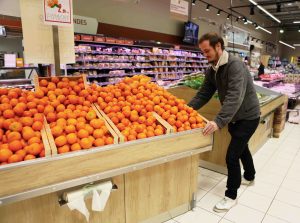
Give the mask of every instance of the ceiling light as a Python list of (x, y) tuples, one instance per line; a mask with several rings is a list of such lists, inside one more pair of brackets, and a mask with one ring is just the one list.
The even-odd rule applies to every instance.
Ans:
[(291, 3), (286, 4), (289, 6), (290, 6), (293, 4)]
[(217, 15), (219, 16), (221, 14), (221, 10), (218, 10)]
[(248, 24), (248, 22), (246, 18), (244, 21), (244, 24)]
[(260, 29), (270, 34), (272, 34), (272, 32), (260, 26), (257, 26), (256, 29)]
[(193, 6), (196, 5), (196, 0), (192, 0), (192, 4)]
[(300, 23), (300, 21), (295, 21), (292, 23), (296, 24)]
[(230, 19), (230, 15), (228, 15), (227, 18), (228, 21)]
[(206, 11), (210, 11), (210, 5), (208, 4), (206, 8)]
[(284, 30), (282, 29), (280, 29), (280, 33), (284, 33)]
[(295, 49), (295, 47), (288, 44), (282, 41), (280, 41), (278, 42), (293, 49)]
[(272, 18), (279, 23), (281, 23), (281, 21), (277, 18), (274, 16), (269, 12), (257, 3), (255, 1), (251, 0), (248, 1), (255, 5), (262, 11), (264, 12)]
[(293, 44), (294, 47), (300, 47), (300, 44)]

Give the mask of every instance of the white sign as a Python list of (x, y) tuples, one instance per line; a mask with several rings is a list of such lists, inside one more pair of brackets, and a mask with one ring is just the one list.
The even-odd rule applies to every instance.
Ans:
[(97, 34), (98, 26), (98, 22), (96, 18), (86, 17), (75, 15), (74, 16), (73, 20), (74, 26), (74, 31), (77, 33), (93, 34)]
[(16, 67), (16, 55), (14, 54), (4, 54), (4, 63), (5, 65), (3, 66), (8, 67)]
[(170, 8), (171, 16), (172, 16), (180, 20), (186, 21), (188, 20), (189, 8), (189, 3), (187, 1), (183, 0), (171, 0), (170, 4)]
[(44, 0), (44, 20), (45, 24), (51, 25), (66, 26), (71, 26), (73, 23), (73, 15), (72, 0)]

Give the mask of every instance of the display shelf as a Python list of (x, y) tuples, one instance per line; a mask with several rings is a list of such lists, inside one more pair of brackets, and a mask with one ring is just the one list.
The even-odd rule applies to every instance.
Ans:
[[(117, 60), (101, 60), (101, 63), (117, 63), (126, 62), (141, 63), (158, 62), (173, 62), (196, 63), (205, 63), (208, 61), (201, 61), (183, 60), (119, 60), (115, 59)], [(99, 62), (99, 59), (76, 59), (76, 62)]]
[(136, 67), (114, 67), (116, 68), (108, 67), (104, 68), (104, 67), (72, 67), (68, 66), (67, 69), (70, 70), (107, 70), (130, 69), (145, 69), (162, 68), (206, 68), (209, 66), (152, 66)]

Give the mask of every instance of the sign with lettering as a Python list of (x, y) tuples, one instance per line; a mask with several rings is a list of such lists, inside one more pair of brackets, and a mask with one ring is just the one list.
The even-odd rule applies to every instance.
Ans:
[(172, 17), (179, 20), (184, 21), (188, 21), (189, 9), (189, 3), (187, 1), (183, 0), (171, 0), (170, 3), (170, 9), (171, 17)]
[(73, 21), (72, 0), (44, 0), (44, 20), (45, 24), (51, 25), (64, 26), (72, 26), (73, 22)]
[(74, 15), (73, 21), (74, 25), (74, 31), (77, 33), (93, 34), (97, 34), (98, 26), (98, 22), (96, 18), (86, 17), (82, 16)]

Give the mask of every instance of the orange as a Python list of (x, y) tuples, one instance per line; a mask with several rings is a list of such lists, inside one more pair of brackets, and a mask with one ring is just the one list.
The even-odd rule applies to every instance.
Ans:
[(65, 127), (65, 131), (67, 134), (71, 133), (75, 133), (76, 131), (76, 127), (73, 125), (68, 125)]
[(43, 148), (44, 147), (40, 144), (38, 143), (34, 143), (30, 145), (25, 148), (25, 149), (27, 153), (35, 156), (41, 153)]
[(70, 144), (73, 144), (77, 142), (77, 135), (74, 133), (70, 133), (65, 137), (67, 138), (67, 142)]
[(44, 79), (43, 79), (39, 81), (39, 85), (42, 87), (47, 87), (48, 85), (48, 81)]
[(104, 131), (101, 129), (96, 129), (95, 131), (94, 129), (93, 135), (95, 139), (102, 138), (104, 135)]
[(54, 107), (50, 105), (47, 105), (44, 110), (44, 114), (47, 115), (49, 113), (53, 113), (54, 111)]
[(46, 117), (47, 121), (51, 123), (51, 122), (55, 122), (57, 118), (56, 115), (57, 114), (53, 112), (49, 112), (51, 113), (48, 113)]
[(70, 149), (69, 145), (65, 145), (63, 146), (58, 148), (58, 152), (59, 154), (66, 153), (70, 151)]
[(183, 125), (181, 121), (176, 121), (175, 126), (178, 128), (182, 127), (182, 125)]
[(37, 107), (35, 106), (37, 106), (35, 102), (28, 102), (27, 105), (28, 110), (29, 109), (33, 109)]
[[(37, 122), (35, 121), (39, 121), (43, 123), (44, 122), (44, 118), (43, 114), (38, 114), (40, 113), (36, 114), (35, 113), (33, 120), (33, 121)], [(24, 126), (24, 123), (23, 124)]]
[(28, 140), (28, 144), (30, 145), (34, 143), (41, 143), (41, 139), (38, 137), (32, 137), (32, 138)]
[(83, 138), (80, 140), (80, 144), (83, 149), (88, 149), (92, 147), (92, 143), (90, 139), (88, 138)]
[(104, 140), (102, 138), (98, 138), (93, 142), (95, 143), (93, 143), (95, 147), (104, 146), (105, 144)]
[(89, 136), (89, 132), (85, 129), (80, 129), (78, 132), (78, 137), (82, 139), (85, 138), (87, 138)]
[(13, 109), (14, 113), (17, 115), (21, 116), (24, 112), (25, 111), (24, 107), (20, 106), (21, 105), (16, 105)]
[(7, 162), (9, 163), (13, 163), (22, 161), (22, 157), (21, 156), (17, 154), (14, 154), (8, 158)]
[(15, 114), (13, 110), (9, 109), (7, 110), (5, 110), (2, 115), (4, 115), (2, 116), (6, 119), (14, 118), (15, 116)]
[(170, 119), (169, 117), (167, 121), (170, 125), (174, 125), (176, 122), (176, 120), (174, 118), (170, 117)]
[(156, 136), (163, 135), (163, 130), (159, 128), (158, 128), (154, 130), (154, 133)]
[(111, 137), (107, 137), (105, 140), (105, 144), (108, 145), (115, 143), (114, 142), (113, 138)]
[(63, 128), (67, 125), (67, 121), (65, 119), (61, 118), (60, 118), (56, 121), (57, 125), (58, 125)]
[(136, 136), (134, 135), (129, 135), (127, 138), (128, 141), (131, 141), (136, 140)]
[(19, 140), (15, 140), (11, 142), (8, 144), (10, 150), (14, 152), (15, 152), (23, 148), (22, 144)]
[(148, 136), (146, 137), (154, 137), (155, 135), (156, 134), (152, 131), (147, 131), (146, 135)]
[(0, 149), (0, 162), (6, 162), (9, 158), (9, 157), (13, 155), (12, 151), (6, 148), (2, 148), (4, 149)]
[(11, 131), (20, 132), (22, 131), (22, 127), (23, 127), (21, 123), (19, 122), (12, 122), (9, 127), (9, 128)]
[(90, 121), (96, 118), (97, 116), (96, 117), (96, 112), (94, 111), (89, 111), (86, 115), (86, 119)]
[(88, 124), (85, 125), (85, 130), (87, 130), (90, 136), (91, 135), (92, 135), (94, 131), (94, 128)]
[(57, 125), (58, 126), (56, 126), (52, 128), (51, 129), (52, 134), (55, 138), (56, 137), (60, 136), (63, 132), (63, 128), (62, 127)]
[(43, 127), (43, 123), (39, 121), (37, 121), (33, 123), (32, 127), (34, 131), (41, 131)]
[(79, 143), (74, 143), (71, 147), (71, 151), (74, 151), (81, 150), (81, 147)]
[(85, 129), (85, 124), (86, 126), (85, 122), (78, 122), (76, 125), (77, 132), (78, 131), (82, 129)]
[(20, 140), (21, 138), (21, 134), (18, 132), (12, 132), (8, 134), (7, 137), (8, 142), (11, 142), (15, 140)]
[(22, 159), (23, 160), (26, 155), (26, 151), (22, 149), (20, 150), (18, 150), (15, 154), (19, 155)]
[(55, 140), (55, 142), (56, 146), (60, 147), (65, 145), (67, 142), (67, 140), (65, 136), (58, 136)]
[(33, 155), (29, 154), (25, 156), (24, 161), (36, 159), (37, 158)]
[(105, 125), (104, 121), (101, 119), (94, 119), (90, 121), (90, 124), (93, 128), (98, 129)]
[(190, 116), (189, 121), (191, 124), (195, 124), (197, 121), (195, 117), (191, 117)]
[(137, 136), (138, 139), (142, 139), (147, 138), (147, 135), (144, 133), (139, 133)]
[(76, 125), (77, 121), (75, 118), (69, 118), (67, 121), (67, 125)]

